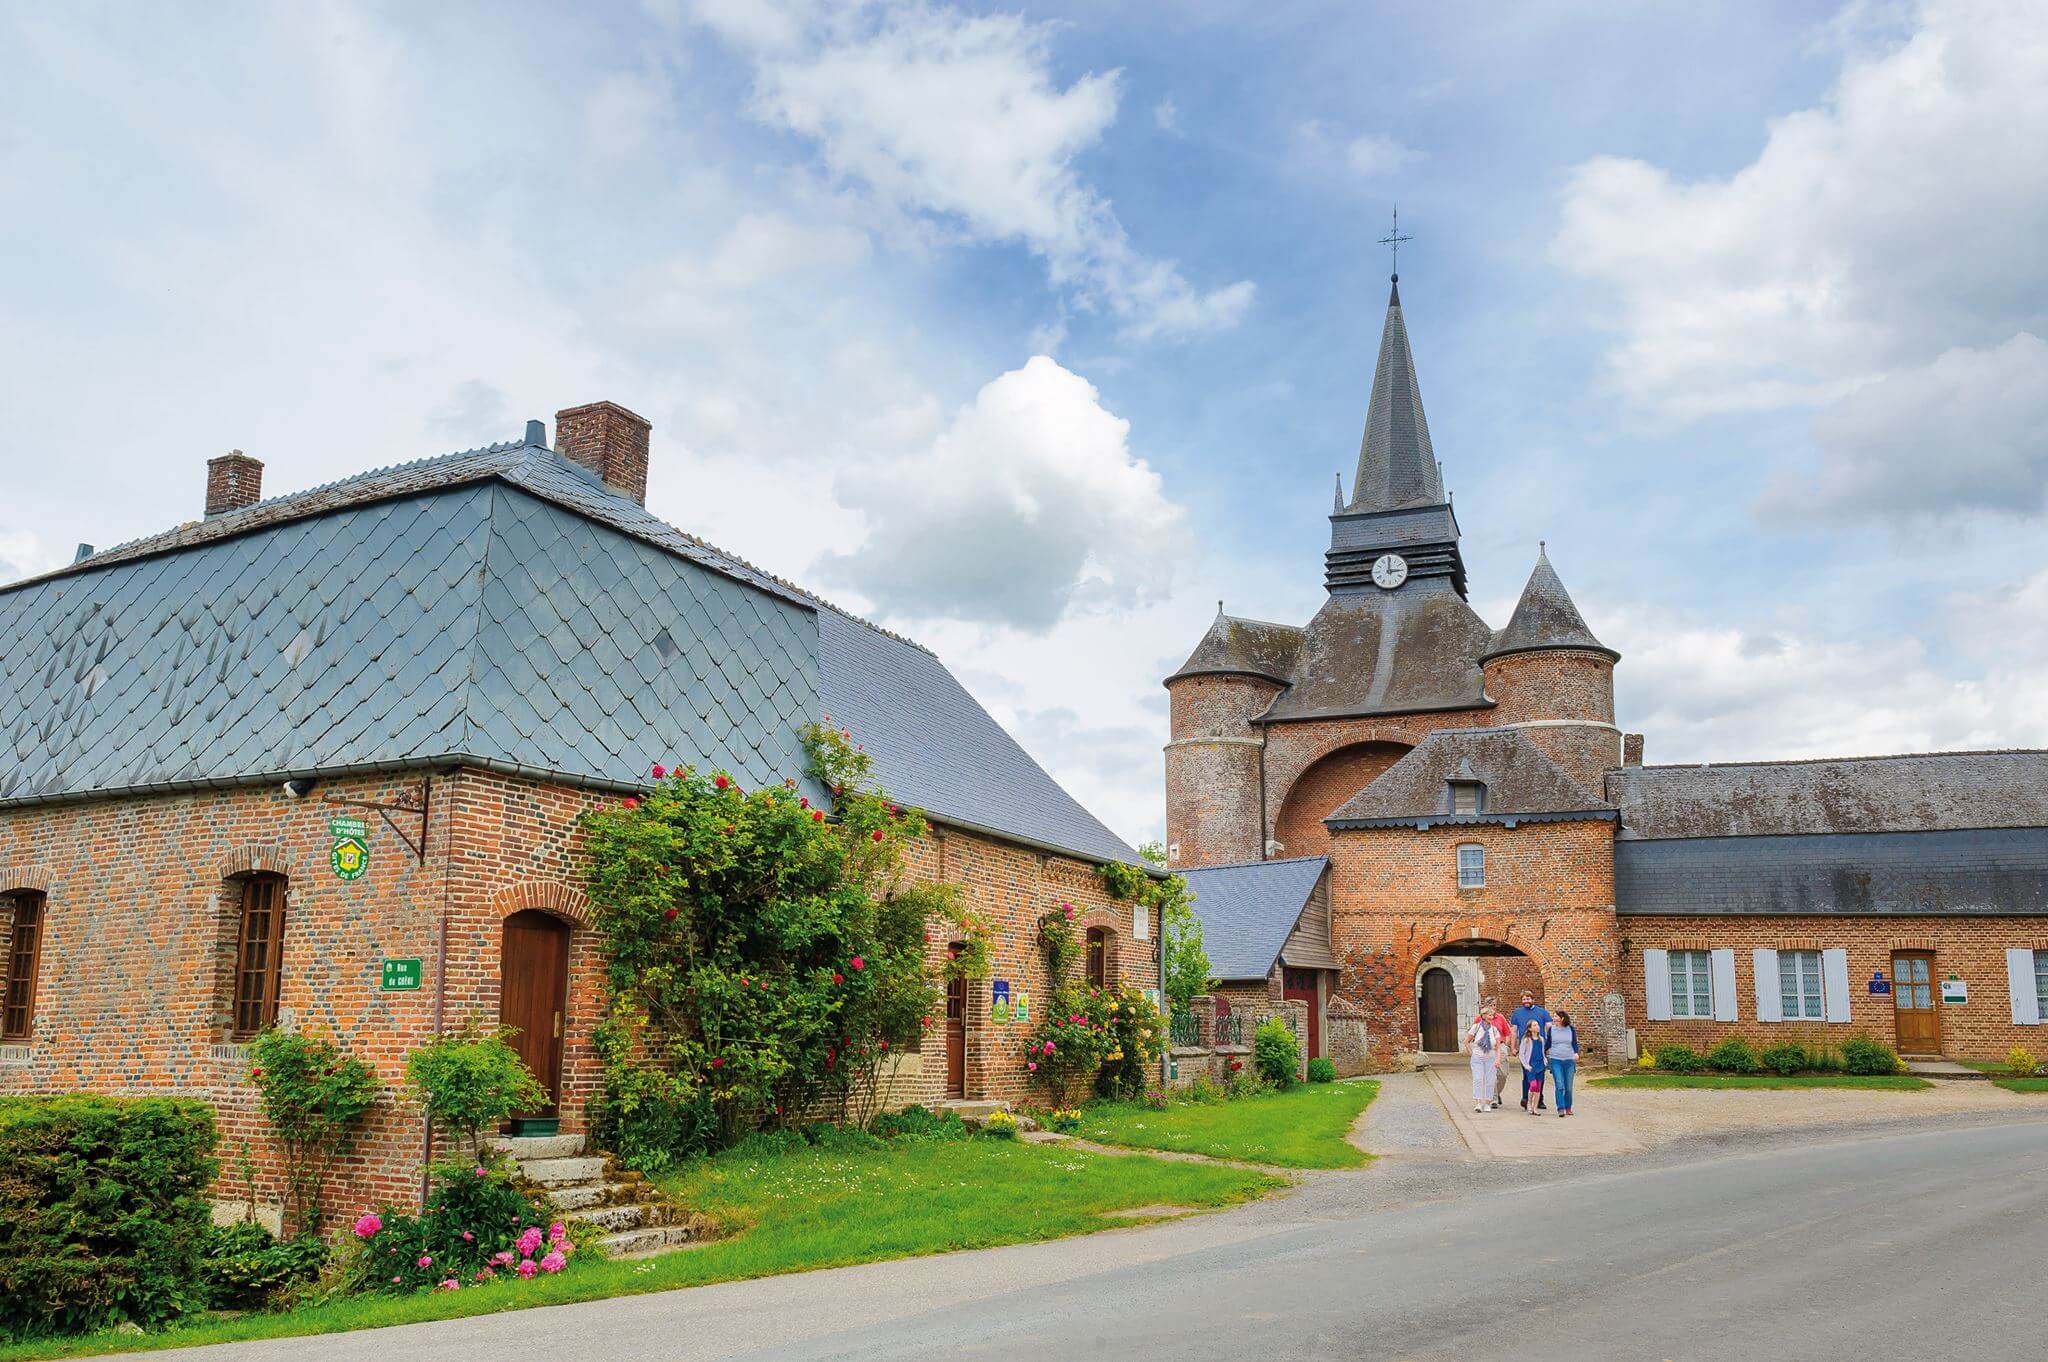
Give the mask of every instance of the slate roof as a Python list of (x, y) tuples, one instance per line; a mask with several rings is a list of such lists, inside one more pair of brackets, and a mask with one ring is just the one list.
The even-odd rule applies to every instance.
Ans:
[(1491, 638), (1491, 630), (1442, 577), (1410, 582), (1397, 590), (1332, 593), (1303, 632), (1295, 660), (1292, 686), (1273, 701), (1262, 722), (1489, 707), (1478, 659)]
[(1446, 498), (1430, 439), (1399, 296), (1397, 277), (1392, 284), (1350, 506), (1352, 511), (1383, 511), (1445, 503)]
[(1218, 613), (1199, 645), (1168, 681), (1205, 674), (1250, 674), (1286, 684), (1292, 675), (1295, 657), (1303, 632), (1299, 627), (1224, 615), (1219, 604)]
[(1834, 833), (1874, 833), (2048, 826), (2048, 751), (1979, 751), (1838, 759), (1708, 765), (1623, 767), (1606, 773), (1606, 795), (1620, 809), (1624, 838), (1707, 838)]
[(1324, 856), (1255, 862), (1193, 869), (1180, 872), (1193, 892), (1192, 909), (1201, 926), (1212, 975), (1220, 981), (1266, 979), (1329, 863)]
[(1617, 661), (1620, 654), (1600, 643), (1593, 635), (1547, 558), (1547, 552), (1540, 546), (1538, 560), (1507, 625), (1493, 639), (1484, 656), (1488, 658), (1512, 653), (1551, 649), (1582, 649), (1600, 652)]
[[(1509, 728), (1436, 730), (1325, 819), (1333, 827), (1427, 819), (1432, 823), (1500, 821), (1503, 817), (1554, 815), (1606, 817), (1612, 815), (1612, 806), (1600, 802), (1578, 786), (1521, 731)], [(1448, 785), (1452, 780), (1475, 780), (1485, 784), (1484, 813), (1451, 817), (1448, 807)]]
[(1616, 841), (1616, 911), (1625, 915), (1729, 916), (1750, 914), (2027, 916), (2048, 914), (2048, 828), (1993, 828), (1930, 831)]
[(653, 759), (717, 766), (756, 783), (804, 774), (800, 725), (826, 712), (862, 730), (884, 785), (936, 816), (1087, 858), (1139, 859), (1017, 746), (930, 653), (670, 526), (541, 444), (537, 422), (526, 440), (383, 469), (137, 540), (0, 592), (0, 804), (456, 761), (621, 788), (642, 783)]

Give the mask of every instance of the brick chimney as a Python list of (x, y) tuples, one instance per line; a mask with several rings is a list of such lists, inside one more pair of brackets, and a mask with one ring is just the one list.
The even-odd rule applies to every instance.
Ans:
[(557, 411), (555, 441), (558, 452), (599, 477), (608, 487), (639, 504), (645, 504), (651, 422), (614, 402), (603, 401)]
[(254, 504), (261, 499), (262, 463), (237, 449), (208, 461), (205, 503), (205, 516), (209, 518)]
[(1623, 733), (1623, 766), (1641, 766), (1643, 762), (1644, 735), (1640, 733)]

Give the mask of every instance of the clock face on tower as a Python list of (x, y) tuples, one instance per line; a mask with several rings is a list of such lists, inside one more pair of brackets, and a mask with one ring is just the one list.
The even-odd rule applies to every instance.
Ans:
[(1379, 587), (1390, 590), (1399, 587), (1405, 580), (1408, 574), (1408, 564), (1399, 554), (1387, 553), (1376, 559), (1372, 568), (1372, 579)]

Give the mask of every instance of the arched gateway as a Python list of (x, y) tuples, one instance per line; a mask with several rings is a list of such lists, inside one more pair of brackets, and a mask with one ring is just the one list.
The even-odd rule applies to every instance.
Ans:
[(1507, 943), (1482, 939), (1466, 939), (1444, 943), (1418, 963), (1415, 993), (1417, 1048), (1424, 1054), (1458, 1053), (1466, 1032), (1484, 999), (1493, 998), (1504, 1013), (1512, 1013), (1526, 990), (1539, 1004), (1545, 1001), (1545, 983), (1540, 965), (1530, 956)]

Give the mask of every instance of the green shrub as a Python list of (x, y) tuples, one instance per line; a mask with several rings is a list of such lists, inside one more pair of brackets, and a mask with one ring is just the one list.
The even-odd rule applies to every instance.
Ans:
[(426, 1288), (460, 1289), (504, 1276), (526, 1276), (561, 1270), (573, 1249), (566, 1226), (555, 1219), (551, 1205), (520, 1190), (508, 1161), (489, 1155), (483, 1162), (467, 1156), (438, 1162), (432, 1169), (432, 1187), (424, 1213), (416, 1215), (387, 1209), (358, 1216), (353, 1229), (358, 1246), (343, 1279), (355, 1291), (403, 1294)]
[(346, 1056), (327, 1038), (272, 1029), (263, 1030), (250, 1042), (251, 1080), (258, 1088), (264, 1115), (277, 1137), (284, 1153), (287, 1226), (304, 1233), (319, 1230), (326, 1178), (336, 1159), (351, 1148), (360, 1124), (380, 1094), (381, 1085), (364, 1062)]
[(1323, 1056), (1309, 1060), (1307, 1067), (1307, 1079), (1313, 1083), (1328, 1083), (1335, 1081), (1336, 1073), (1333, 1062)]
[(1254, 1039), (1254, 1061), (1258, 1079), (1282, 1090), (1293, 1086), (1299, 1072), (1300, 1054), (1299, 1044), (1292, 1030), (1276, 1016), (1261, 1023), (1257, 1028)]
[(1655, 1052), (1655, 1063), (1658, 1070), (1674, 1074), (1691, 1074), (1701, 1072), (1706, 1066), (1705, 1058), (1698, 1052), (1686, 1046), (1673, 1044), (1658, 1047)]
[(1903, 1067), (1895, 1051), (1890, 1047), (1865, 1034), (1858, 1034), (1844, 1041), (1841, 1048), (1844, 1067), (1851, 1075), (1879, 1075), (1899, 1072)]
[(2007, 1072), (2014, 1077), (2029, 1077), (2034, 1075), (2038, 1068), (2038, 1063), (2033, 1053), (2024, 1046), (2015, 1045), (2009, 1050), (2006, 1060)]
[(1163, 1051), (1166, 1020), (1139, 990), (1128, 987), (1102, 990), (1106, 1003), (1104, 1023), (1108, 1043), (1097, 1078), (1098, 1094), (1123, 1101), (1137, 1098), (1157, 1075), (1159, 1059)]
[(515, 1113), (542, 1108), (549, 1096), (509, 1042), (510, 1028), (485, 1028), (471, 1025), (411, 1050), (405, 1062), (410, 1096), (437, 1122), (465, 1135), (465, 1151), (477, 1148), (480, 1130), (497, 1125)]
[(1752, 1075), (1760, 1072), (1762, 1067), (1755, 1053), (1743, 1038), (1731, 1036), (1718, 1043), (1705, 1057), (1706, 1066), (1724, 1073), (1738, 1075)]
[(1807, 1050), (1807, 1060), (1810, 1071), (1819, 1074), (1838, 1074), (1844, 1072), (1844, 1061), (1840, 1054), (1832, 1050), (1820, 1048)]
[(1762, 1066), (1781, 1076), (1790, 1076), (1804, 1072), (1810, 1067), (1811, 1059), (1805, 1047), (1796, 1043), (1785, 1043), (1765, 1048), (1759, 1057)]
[(1227, 1094), (1224, 1088), (1206, 1076), (1201, 1076), (1192, 1080), (1180, 1094), (1181, 1100), (1196, 1104), (1208, 1105), (1226, 1100)]
[(0, 1097), (0, 1338), (87, 1331), (126, 1321), (150, 1328), (205, 1304), (199, 1263), (211, 1214), (204, 1194), (216, 1173), (214, 1112), (202, 1102), (159, 1098), (127, 1099), (74, 1095), (48, 1098)]
[(211, 1306), (217, 1309), (252, 1310), (265, 1308), (277, 1293), (313, 1280), (327, 1260), (328, 1251), (324, 1241), (310, 1234), (293, 1240), (279, 1240), (260, 1224), (246, 1220), (223, 1226), (208, 1226), (205, 1239), (203, 1269)]
[(870, 1123), (870, 1131), (876, 1136), (885, 1140), (942, 1141), (966, 1139), (971, 1133), (958, 1115), (952, 1112), (935, 1112), (920, 1105), (913, 1105), (900, 1110), (881, 1113)]

